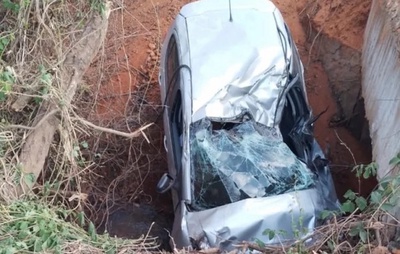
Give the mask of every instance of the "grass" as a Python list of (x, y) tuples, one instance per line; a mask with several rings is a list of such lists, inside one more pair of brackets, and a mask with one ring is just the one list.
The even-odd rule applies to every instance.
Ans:
[[(117, 238), (113, 238), (106, 234), (98, 235), (92, 222), (87, 222), (82, 213), (78, 213), (61, 206), (50, 206), (44, 202), (39, 202), (35, 200), (19, 200), (7, 205), (0, 205), (0, 233), (2, 237), (0, 239), (0, 253), (8, 254), (15, 253), (38, 253), (42, 252), (61, 253), (66, 253), (68, 249), (74, 249), (71, 247), (83, 246), (92, 253), (117, 253), (123, 249), (132, 249), (136, 251), (152, 249), (156, 245), (154, 238), (131, 240), (124, 240)], [(87, 230), (83, 229), (84, 225)]]
[[(79, 41), (85, 25), (96, 15), (104, 15), (107, 6), (104, 0), (76, 0), (54, 1), (28, 0), (0, 0), (0, 159), (0, 188), (0, 253), (37, 253), (41, 252), (62, 253), (109, 253), (146, 251), (154, 249), (159, 245), (154, 238), (144, 236), (138, 239), (124, 240), (96, 233), (95, 226), (83, 212), (90, 208), (87, 195), (82, 186), (93, 185), (90, 181), (96, 175), (92, 170), (98, 156), (87, 156), (91, 151), (93, 127), (88, 127), (76, 120), (79, 116), (73, 105), (66, 103), (62, 77), (65, 68), (63, 64), (69, 52)], [(45, 119), (57, 115), (57, 132), (50, 147), (49, 152), (39, 178), (23, 173), (24, 169), (20, 162), (20, 155), (27, 139)], [(29, 185), (33, 190), (22, 194), (15, 191), (21, 183)], [(56, 105), (40, 119), (41, 110), (49, 105)], [(103, 160), (110, 159), (103, 156)]]

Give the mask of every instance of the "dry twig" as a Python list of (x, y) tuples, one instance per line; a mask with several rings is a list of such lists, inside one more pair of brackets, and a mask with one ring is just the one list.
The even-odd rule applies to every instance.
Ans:
[(128, 133), (116, 130), (109, 128), (98, 126), (80, 117), (76, 117), (71, 120), (75, 120), (80, 122), (87, 126), (99, 131), (116, 135), (124, 137), (129, 139), (138, 137), (141, 134), (143, 134), (143, 131), (153, 125), (155, 123), (152, 123), (145, 125), (134, 131), (130, 133)]

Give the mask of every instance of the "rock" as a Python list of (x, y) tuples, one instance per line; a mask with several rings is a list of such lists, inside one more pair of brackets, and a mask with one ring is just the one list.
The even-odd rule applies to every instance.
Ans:
[(151, 43), (148, 45), (151, 50), (152, 50), (156, 49), (156, 45), (153, 43)]
[(372, 254), (386, 254), (390, 253), (387, 247), (381, 246), (377, 246), (379, 247), (374, 248), (371, 253)]

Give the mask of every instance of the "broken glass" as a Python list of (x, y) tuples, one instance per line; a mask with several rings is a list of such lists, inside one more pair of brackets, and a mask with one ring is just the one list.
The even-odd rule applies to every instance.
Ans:
[(266, 197), (314, 187), (315, 175), (307, 166), (297, 158), (285, 143), (278, 129), (264, 126), (251, 120), (239, 123), (221, 123), (213, 122), (208, 119), (202, 119), (192, 124), (190, 132), (191, 173), (193, 188), (193, 200), (192, 207), (196, 210), (202, 210), (216, 207), (248, 198)]

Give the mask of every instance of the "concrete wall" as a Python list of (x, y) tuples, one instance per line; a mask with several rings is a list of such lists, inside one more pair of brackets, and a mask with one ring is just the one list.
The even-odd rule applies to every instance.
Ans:
[(400, 0), (374, 0), (365, 33), (364, 46), (362, 56), (362, 92), (365, 102), (366, 117), (369, 121), (373, 150), (373, 157), (379, 165), (378, 178), (381, 178), (389, 173), (394, 173), (388, 163), (390, 159), (400, 152)]

